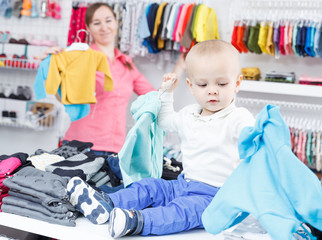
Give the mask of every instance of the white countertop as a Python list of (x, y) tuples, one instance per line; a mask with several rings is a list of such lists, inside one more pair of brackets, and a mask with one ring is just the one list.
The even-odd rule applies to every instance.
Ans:
[[(9, 227), (17, 229), (36, 234), (63, 240), (70, 240), (74, 239), (83, 240), (93, 239), (98, 240), (105, 240), (114, 239), (109, 236), (107, 225), (108, 224), (98, 225), (93, 224), (84, 217), (79, 217), (76, 221), (76, 227), (72, 227), (64, 226), (56, 224), (52, 224), (42, 221), (12, 214), (1, 212), (0, 215), (0, 225)], [(170, 240), (175, 239), (194, 240), (198, 239), (207, 240), (225, 240), (222, 234), (217, 235), (213, 235), (209, 233), (202, 229), (197, 229), (175, 234), (173, 234), (162, 236), (152, 236), (144, 237), (144, 239), (159, 239)], [(124, 239), (135, 239), (142, 238), (141, 236), (129, 236)]]

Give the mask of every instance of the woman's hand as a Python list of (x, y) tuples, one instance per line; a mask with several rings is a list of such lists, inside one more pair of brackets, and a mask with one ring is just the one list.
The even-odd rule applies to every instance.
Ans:
[(53, 47), (52, 47), (48, 49), (40, 56), (36, 56), (35, 59), (43, 60), (44, 59), (50, 54), (57, 54), (63, 51), (63, 49), (61, 47), (57, 46)]
[(177, 73), (168, 73), (164, 75), (163, 76), (163, 81), (161, 85), (160, 91), (162, 92), (166, 91), (169, 92), (173, 92), (176, 87), (177, 87), (178, 83), (178, 78), (176, 74)]

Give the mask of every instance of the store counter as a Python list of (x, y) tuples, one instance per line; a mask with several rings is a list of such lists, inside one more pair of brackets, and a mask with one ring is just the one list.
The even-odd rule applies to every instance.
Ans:
[[(82, 240), (87, 240), (91, 239), (100, 240), (107, 240), (114, 239), (109, 236), (107, 225), (108, 224), (98, 225), (93, 224), (84, 217), (79, 217), (76, 221), (76, 227), (72, 227), (64, 226), (56, 224), (52, 224), (42, 221), (30, 218), (28, 218), (12, 214), (0, 212), (0, 225), (28, 232), (53, 238), (63, 240), (71, 240), (75, 239)], [(216, 236), (209, 233), (202, 229), (198, 229), (185, 232), (163, 236), (150, 236), (146, 237), (138, 236), (130, 236), (123, 239), (141, 239), (145, 240), (150, 239), (175, 240), (181, 239), (188, 240), (202, 239), (203, 240), (224, 240), (222, 234)]]

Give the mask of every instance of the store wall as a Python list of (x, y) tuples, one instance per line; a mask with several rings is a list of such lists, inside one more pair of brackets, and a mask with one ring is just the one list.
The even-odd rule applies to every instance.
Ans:
[[(26, 152), (30, 154), (39, 148), (50, 150), (54, 149), (57, 145), (57, 133), (55, 130), (38, 132), (26, 129), (12, 128), (7, 128), (0, 126), (0, 154), (11, 154), (19, 151)], [(21, 35), (29, 33), (33, 33), (41, 35), (46, 35), (52, 39), (56, 39), (63, 48), (66, 44), (72, 0), (62, 1), (62, 20), (46, 19), (6, 20), (1, 17), (0, 24), (0, 30), (5, 29), (9, 27), (12, 31), (18, 31)], [(295, 72), (297, 76), (305, 73), (317, 76), (322, 75), (320, 68), (322, 63), (322, 59), (318, 58), (300, 58), (292, 56), (281, 56), (279, 60), (271, 56), (251, 54), (241, 54), (242, 67), (259, 67), (263, 77), (266, 71), (274, 70), (286, 72)], [(138, 68), (146, 77), (156, 89), (160, 86), (163, 74), (172, 70), (176, 59), (173, 59), (169, 62), (164, 63), (159, 60), (160, 56), (153, 56), (151, 57), (136, 57), (134, 60)], [(200, 1), (215, 9), (217, 16), (219, 27), (219, 33), (222, 40), (230, 41), (233, 22), (232, 16), (236, 10), (232, 0), (210, 0), (206, 1)], [(193, 103), (194, 101), (189, 92), (185, 82), (185, 76), (182, 76), (180, 83), (175, 92), (175, 109), (178, 110), (187, 104)], [(36, 73), (30, 73), (26, 74), (20, 71), (12, 72), (8, 70), (0, 70), (0, 82), (8, 81), (12, 78), (26, 82), (32, 84)], [(284, 97), (280, 95), (268, 94), (259, 94), (239, 93), (243, 96), (260, 98), (262, 97), (276, 99)], [(128, 116), (128, 128), (134, 123), (129, 113)], [(133, 94), (132, 101), (136, 98)]]

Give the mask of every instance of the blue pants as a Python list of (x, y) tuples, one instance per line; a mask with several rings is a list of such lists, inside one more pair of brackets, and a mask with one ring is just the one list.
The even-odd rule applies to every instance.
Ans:
[(162, 179), (147, 178), (137, 182), (135, 182), (130, 186), (115, 193), (109, 194), (110, 197), (113, 202), (115, 207), (126, 209), (132, 209), (141, 210), (143, 216), (144, 224), (142, 235), (147, 235), (152, 234), (157, 235), (161, 235), (184, 231), (195, 228), (203, 228), (201, 217), (202, 213), (209, 204), (219, 189), (209, 185), (195, 181), (184, 180), (183, 175), (179, 175), (177, 180), (173, 180), (169, 181)]
[(122, 179), (122, 177), (119, 165), (119, 161), (118, 157), (113, 157), (110, 155), (116, 155), (116, 153), (112, 152), (102, 151), (92, 150), (93, 153), (97, 156), (106, 156), (107, 158), (106, 160), (110, 167), (113, 173), (120, 179)]

